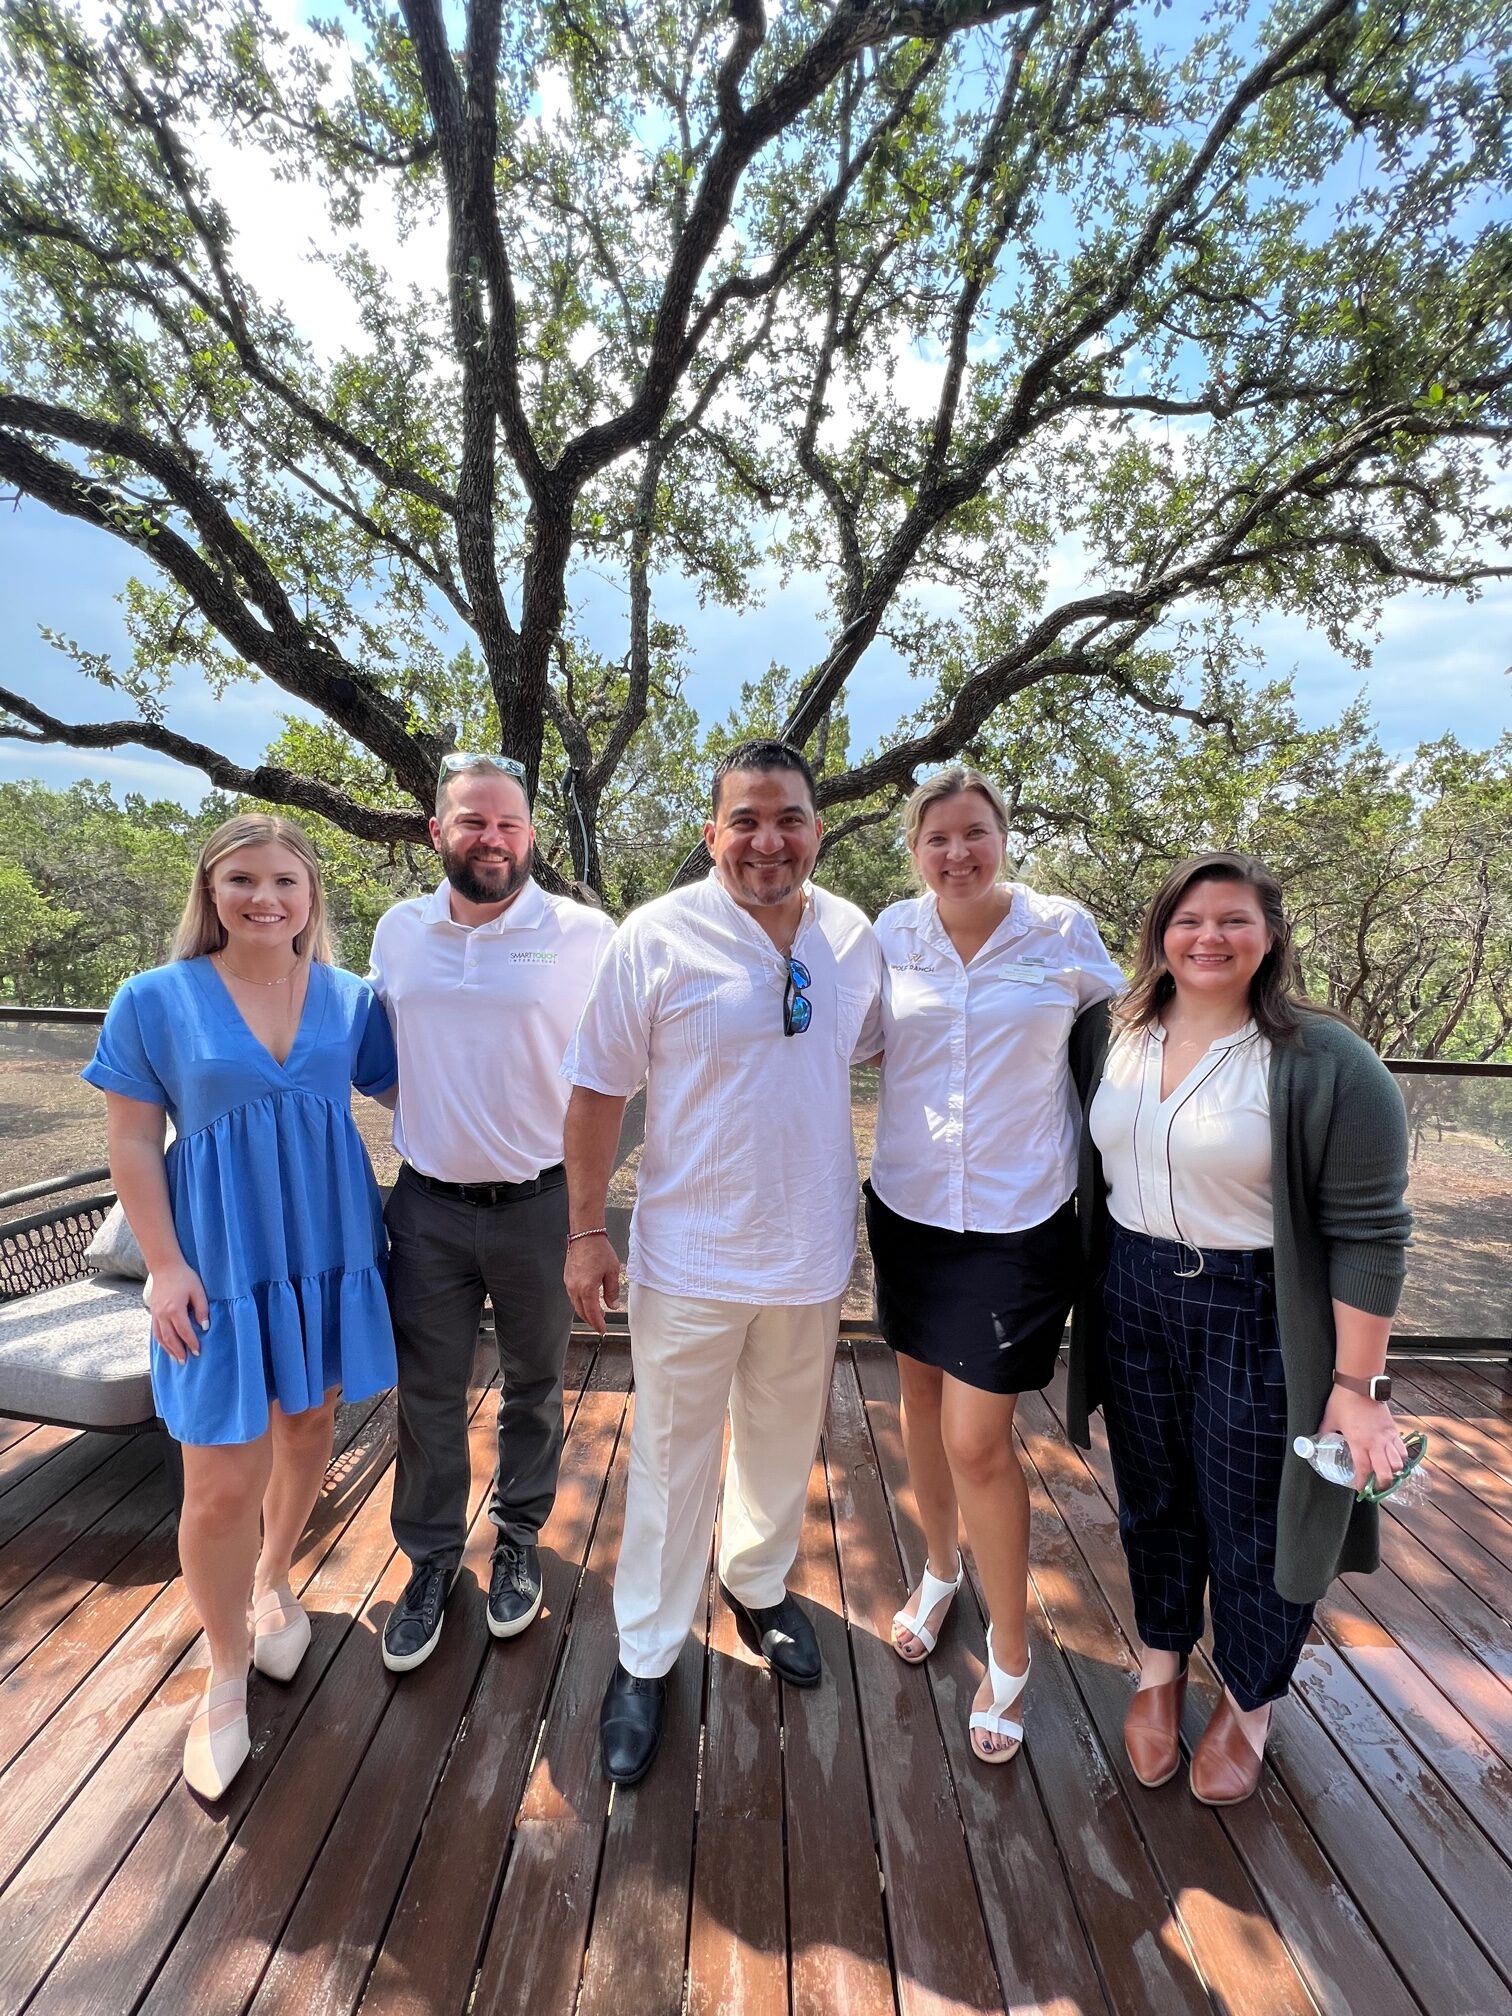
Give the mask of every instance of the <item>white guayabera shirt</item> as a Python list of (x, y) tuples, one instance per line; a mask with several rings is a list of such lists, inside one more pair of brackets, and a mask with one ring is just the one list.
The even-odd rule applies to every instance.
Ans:
[(647, 903), (623, 921), (602, 965), (562, 1071), (573, 1083), (606, 1095), (625, 1098), (646, 1083), (646, 1126), (627, 1265), (631, 1282), (669, 1294), (766, 1306), (806, 1306), (844, 1293), (854, 1260), (858, 1198), (849, 1073), (852, 1056), (877, 999), (880, 954), (868, 920), (854, 905), (810, 884), (792, 955), (809, 973), (810, 1026), (800, 1035), (783, 1034), (787, 963), (760, 926), (711, 873), (703, 882)]
[(549, 894), (529, 879), (506, 910), (489, 922), (469, 928), (453, 920), (446, 880), (431, 895), (397, 904), (377, 924), (368, 979), (388, 1013), (399, 1057), (399, 1095), (393, 1130), (394, 1150), (421, 1173), (448, 1183), (522, 1182), (561, 1162), (568, 1089), (561, 1081), (560, 1064), (601, 958), (614, 933), (613, 920), (589, 906)]
[(1082, 1010), (1121, 991), (1124, 977), (1104, 947), (1090, 914), (1077, 903), (1012, 884), (1012, 909), (969, 964), (963, 964), (941, 922), (934, 893), (891, 905), (876, 921), (884, 962), (880, 1046), (884, 1052), (871, 1185), (883, 1202), (904, 1219), (950, 1230), (1001, 1233), (1025, 1230), (1052, 1217), (1074, 1192), (1078, 1127), (1066, 1058), (1071, 1025)]

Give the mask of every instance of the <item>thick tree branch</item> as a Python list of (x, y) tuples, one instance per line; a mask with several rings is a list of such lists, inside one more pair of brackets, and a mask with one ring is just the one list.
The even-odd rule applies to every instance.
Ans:
[(99, 723), (65, 723), (18, 694), (0, 687), (0, 708), (27, 726), (4, 731), (14, 739), (37, 744), (61, 744), (75, 749), (98, 750), (134, 745), (156, 751), (204, 774), (217, 788), (320, 815), (360, 839), (389, 843), (424, 840), (427, 830), (425, 811), (392, 811), (371, 807), (304, 773), (269, 765), (245, 766), (162, 725), (141, 719)]

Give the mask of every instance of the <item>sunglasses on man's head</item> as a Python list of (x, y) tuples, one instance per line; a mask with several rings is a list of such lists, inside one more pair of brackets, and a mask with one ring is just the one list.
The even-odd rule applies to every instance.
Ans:
[(809, 1028), (812, 1017), (812, 1004), (803, 991), (811, 987), (810, 973), (801, 962), (789, 957), (783, 1007), (783, 1026), (786, 1037), (803, 1033)]
[(453, 751), (441, 757), (438, 779), (473, 769), (489, 769), (514, 779), (524, 785), (526, 780), (526, 769), (517, 760), (493, 754)]

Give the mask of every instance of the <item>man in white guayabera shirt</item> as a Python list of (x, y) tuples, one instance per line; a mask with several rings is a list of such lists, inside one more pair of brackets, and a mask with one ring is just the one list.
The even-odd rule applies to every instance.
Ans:
[(398, 1443), (391, 1524), (414, 1573), (384, 1626), (381, 1656), (391, 1671), (409, 1671), (429, 1657), (441, 1635), (445, 1602), (458, 1576), (466, 1536), (469, 1475), (467, 1400), (485, 1294), (492, 1303), (500, 1370), (497, 1464), (488, 1515), (497, 1529), (487, 1603), (488, 1631), (497, 1638), (515, 1637), (534, 1621), (543, 1597), (536, 1537), (554, 1502), (563, 1437), (562, 1378), (572, 1314), (559, 1278), (566, 1220), (562, 1141), (567, 1095), (559, 1067), (613, 927), (601, 911), (546, 892), (531, 878), (534, 832), (521, 766), (509, 759), (458, 753), (443, 763), (431, 833), (446, 875), (432, 895), (397, 904), (377, 925), (369, 979), (387, 1008), (401, 1062), (393, 1143), (403, 1162), (385, 1215), (391, 1239), (388, 1284), (398, 1360)]
[(600, 968), (562, 1072), (574, 1083), (565, 1134), (570, 1230), (565, 1279), (575, 1309), (599, 1331), (619, 1292), (619, 1263), (604, 1231), (606, 1191), (627, 1096), (646, 1083), (646, 1120), (628, 1262), (630, 1329), (636, 1394), (625, 1523), (614, 1591), (620, 1655), (601, 1708), (601, 1750), (609, 1778), (632, 1784), (649, 1769), (660, 1741), (666, 1684), (700, 1602), (714, 1522), (726, 1407), (732, 1424), (719, 1558), (720, 1583), (745, 1638), (789, 1684), (815, 1685), (821, 1668), (814, 1628), (784, 1586), (797, 1550), (809, 1476), (827, 1399), (841, 1304), (855, 1255), (857, 1184), (848, 1069), (880, 987), (880, 950), (862, 912), (809, 882), (822, 834), (809, 766), (795, 749), (768, 741), (739, 744), (718, 765), (705, 837), (714, 865), (707, 880), (649, 903), (621, 924)]

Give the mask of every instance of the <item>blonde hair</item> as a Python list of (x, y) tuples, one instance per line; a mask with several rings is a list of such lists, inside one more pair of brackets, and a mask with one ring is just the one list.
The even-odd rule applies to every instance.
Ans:
[(907, 846), (913, 851), (919, 839), (927, 811), (936, 804), (969, 791), (977, 792), (987, 801), (1005, 843), (1009, 836), (1009, 817), (1006, 803), (1000, 790), (992, 781), (974, 768), (954, 765), (922, 782), (908, 799), (904, 813), (904, 833)]
[(333, 964), (333, 952), (328, 929), (319, 859), (306, 835), (296, 824), (275, 815), (242, 814), (225, 822), (209, 836), (201, 851), (185, 906), (170, 948), (169, 961), (192, 959), (222, 950), (228, 939), (210, 893), (210, 878), (215, 868), (231, 854), (249, 847), (281, 845), (298, 858), (309, 875), (311, 899), (310, 915), (305, 927), (293, 940), (293, 952), (302, 959)]

